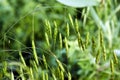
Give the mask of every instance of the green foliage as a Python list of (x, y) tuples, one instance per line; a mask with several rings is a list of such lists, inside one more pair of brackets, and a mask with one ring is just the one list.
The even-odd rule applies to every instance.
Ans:
[[(119, 61), (120, 57), (118, 52), (113, 51), (120, 48), (119, 42), (120, 40), (119, 34), (120, 35), (119, 15), (115, 15), (119, 12), (119, 5), (117, 0), (110, 0), (112, 1), (107, 0), (95, 7), (89, 7), (83, 8), (79, 13), (79, 10), (75, 8), (64, 6), (57, 2), (53, 0), (48, 1), (42, 0), (1, 0), (0, 3), (0, 31), (0, 80), (9, 80), (20, 79), (25, 80), (29, 79), (34, 80), (78, 80), (118, 80), (120, 79), (119, 66), (120, 62)], [(85, 2), (82, 6), (86, 6)], [(81, 19), (79, 16), (81, 12)], [(78, 5), (73, 4), (76, 6)]]

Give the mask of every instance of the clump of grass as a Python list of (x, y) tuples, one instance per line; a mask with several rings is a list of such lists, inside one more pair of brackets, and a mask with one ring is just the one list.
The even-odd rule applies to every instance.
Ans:
[[(65, 80), (66, 74), (68, 79), (68, 80), (72, 80), (73, 77), (71, 72), (67, 72), (62, 62), (55, 56), (56, 54), (52, 53), (54, 54), (47, 53), (50, 54), (52, 56), (54, 56), (57, 66), (57, 69), (52, 68), (47, 62), (47, 59), (45, 55), (42, 55), (42, 58), (43, 64), (45, 68), (42, 69), (41, 63), (40, 63), (37, 51), (36, 50), (35, 43), (33, 39), (32, 41), (32, 45), (33, 55), (34, 59), (32, 60), (31, 61), (31, 66), (29, 67), (26, 63), (24, 57), (22, 55), (21, 51), (19, 51), (20, 61), (20, 63), (6, 63), (7, 64), (3, 69), (4, 74), (12, 80), (14, 80), (15, 74), (12, 72), (7, 72), (7, 67), (11, 64), (12, 64), (12, 67), (18, 66), (20, 69), (19, 71), (18, 69), (19, 76), (16, 78), (21, 78), (22, 80), (29, 79), (35, 80), (38, 79), (47, 80), (51, 79), (58, 80), (56, 79)], [(104, 59), (104, 61), (109, 61), (109, 59), (106, 57), (109, 56), (106, 52), (104, 40), (101, 31), (100, 34), (98, 30), (99, 38), (100, 39), (99, 41), (100, 45), (98, 45), (95, 43), (99, 40), (92, 36), (91, 37), (89, 32), (86, 34), (85, 43), (83, 41), (84, 37), (82, 38), (78, 29), (79, 24), (75, 23), (77, 27), (74, 27), (76, 31), (77, 35), (77, 37), (76, 39), (78, 43), (77, 42), (76, 48), (78, 45), (79, 49), (79, 50), (77, 51), (81, 53), (81, 49), (82, 49), (82, 54), (77, 54), (78, 57), (75, 57), (75, 62), (78, 59), (82, 59), (83, 61), (87, 61), (88, 62), (83, 64), (90, 64), (88, 66), (89, 68), (92, 64), (93, 65), (89, 59), (93, 59), (89, 56), (93, 56), (91, 57), (95, 58), (96, 63), (93, 64), (97, 66), (98, 64), (101, 68), (103, 66), (98, 63), (102, 63), (101, 62), (102, 55)], [(58, 33), (57, 23), (56, 22), (54, 23), (55, 25), (54, 31), (53, 38), (54, 36), (53, 41), (55, 43), (60, 46), (60, 50), (62, 50), (64, 47), (66, 50), (66, 54), (68, 58), (69, 55), (68, 62), (70, 62), (69, 59), (71, 58), (70, 53), (71, 49), (70, 51), (71, 44), (69, 48), (68, 46), (69, 45), (68, 42), (70, 41), (68, 37), (69, 37), (69, 29), (68, 25), (70, 24), (67, 24), (66, 31), (67, 36), (66, 36), (64, 40), (65, 46), (63, 46), (62, 37), (61, 33)], [(45, 35), (45, 37), (47, 45), (48, 46), (50, 46), (51, 43), (50, 39), (49, 41), (51, 35), (46, 34), (51, 32), (50, 31), (51, 28), (48, 28), (48, 32), (46, 30)], [(111, 74), (115, 74), (114, 61), (112, 60), (110, 60), (110, 63)], [(118, 60), (116, 54), (113, 54), (113, 59), (114, 57), (115, 63), (119, 64), (118, 63)], [(97, 73), (98, 72), (93, 72), (93, 74), (88, 74), (90, 75), (89, 79), (90, 78), (94, 77)], [(92, 46), (91, 48), (92, 54), (91, 52), (88, 57), (88, 55), (86, 52), (90, 52), (89, 49), (87, 49), (91, 46)], [(57, 41), (57, 34), (59, 34), (59, 44), (57, 44), (56, 39)], [(93, 67), (90, 68), (95, 71), (96, 68), (95, 67), (91, 68)], [(82, 63), (80, 66), (85, 67)], [(97, 54), (95, 56), (91, 55), (93, 54)], [(67, 68), (70, 69), (66, 63)], [(98, 49), (97, 46), (101, 46)], [(77, 63), (81, 62), (81, 61), (77, 61)], [(84, 57), (87, 58), (83, 60)], [(88, 44), (91, 43), (92, 45)], [(58, 71), (58, 73), (55, 72)], [(22, 67), (21, 65), (22, 63)], [(84, 79), (83, 77), (82, 79)], [(55, 45), (54, 46), (55, 48)], [(60, 75), (57, 75), (58, 74)]]
[[(31, 51), (33, 55), (33, 59), (30, 59), (30, 65), (27, 65), (25, 59), (22, 55), (22, 50), (18, 51), (20, 59), (19, 61), (7, 61), (3, 62), (2, 66), (2, 70), (0, 76), (1, 77), (7, 78), (11, 80), (15, 80), (16, 75), (13, 70), (14, 69), (18, 74), (16, 79), (20, 79), (24, 80), (28, 79), (37, 80), (65, 80), (66, 78), (69, 80), (76, 79), (85, 80), (89, 79), (90, 80), (95, 79), (100, 77), (102, 79), (109, 79), (109, 76), (116, 77), (115, 79), (119, 78), (120, 74), (117, 72), (119, 72), (119, 68), (114, 65), (119, 65), (119, 59), (115, 53), (111, 54), (110, 55), (111, 48), (107, 46), (107, 41), (105, 35), (108, 33), (103, 32), (94, 26), (96, 24), (91, 24), (95, 21), (87, 21), (89, 14), (89, 8), (87, 8), (87, 10), (86, 15), (83, 15), (84, 19), (83, 24), (79, 24), (80, 20), (72, 18), (72, 14), (68, 14), (69, 22), (65, 23), (65, 35), (63, 35), (61, 30), (58, 25), (57, 20), (52, 23), (51, 23), (47, 20), (45, 20), (45, 29), (44, 33), (42, 33), (45, 37), (43, 45), (46, 45), (48, 50), (44, 50), (43, 52), (39, 51), (41, 47), (37, 46), (42, 43), (35, 40), (34, 28), (35, 26), (33, 25), (33, 29), (32, 42), (31, 40), (32, 46), (32, 50)], [(93, 7), (91, 13), (93, 17), (93, 13), (98, 17), (94, 17), (96, 21), (95, 22), (99, 21), (98, 22), (103, 29), (103, 31), (108, 28), (103, 28), (103, 24), (96, 13), (94, 13)], [(90, 31), (86, 29), (87, 30), (83, 29), (87, 26), (92, 26), (90, 27), (96, 30), (97, 31)], [(75, 33), (70, 31), (71, 27), (70, 26), (75, 30)], [(64, 60), (64, 55), (68, 57)], [(71, 39), (71, 35), (73, 37), (74, 34), (74, 39)], [(54, 50), (51, 49), (51, 47), (54, 47)], [(52, 26), (54, 26), (53, 29), (52, 31)], [(96, 38), (96, 33), (98, 34)], [(59, 47), (61, 49), (58, 49), (58, 45)], [(33, 19), (33, 24), (34, 24), (34, 21)], [(81, 26), (85, 26), (83, 27), (79, 27)], [(50, 57), (48, 56), (52, 56), (52, 58)], [(53, 64), (52, 66), (49, 64)], [(8, 71), (9, 69), (10, 67), (10, 71)], [(52, 24), (53, 24), (55, 25), (51, 25)]]
[[(64, 80), (67, 74), (67, 76), (68, 80), (72, 80), (72, 73), (66, 71), (65, 67), (64, 67), (62, 62), (55, 56), (56, 54), (52, 53), (54, 54), (47, 53), (49, 54), (53, 56), (54, 56), (57, 65), (57, 69), (52, 68), (47, 62), (47, 59), (43, 53), (42, 58), (43, 64), (45, 68), (46, 69), (42, 69), (42, 66), (39, 64), (41, 64), (39, 60), (38, 53), (37, 53), (34, 40), (32, 40), (32, 44), (33, 54), (34, 59), (32, 60), (31, 61), (31, 66), (29, 67), (26, 63), (24, 57), (22, 55), (21, 51), (19, 51), (20, 61), (20, 63), (13, 63), (12, 67), (18, 66), (19, 68), (20, 66), (20, 70), (18, 70), (19, 76), (16, 78), (21, 78), (22, 80), (29, 79), (35, 80), (38, 79), (47, 80), (51, 79), (58, 80), (56, 79)], [(77, 54), (78, 57), (75, 57), (76, 61), (78, 58), (81, 59), (87, 56), (89, 51), (89, 46), (91, 46), (92, 53), (88, 54), (90, 55), (85, 59), (82, 60), (85, 61), (90, 61), (86, 63), (86, 64), (89, 63), (89, 68), (92, 64), (91, 63), (91, 61), (88, 60), (93, 58), (88, 57), (90, 56), (91, 56), (96, 59), (95, 60), (96, 64), (95, 62), (94, 65), (102, 67), (102, 65), (98, 64), (102, 62), (101, 61), (102, 55), (104, 59), (104, 61), (109, 61), (107, 58), (108, 55), (107, 55), (104, 43), (103, 35), (101, 31), (98, 31), (99, 37), (97, 40), (96, 38), (92, 36), (91, 37), (89, 32), (86, 34), (85, 43), (83, 41), (84, 37), (81, 36), (78, 28), (79, 26), (77, 21), (74, 23), (76, 24), (74, 28), (75, 28), (76, 33), (75, 34), (77, 33), (77, 37), (76, 39), (78, 43), (77, 43), (79, 48), (78, 52), (81, 52), (81, 49), (83, 54)], [(67, 57), (69, 56), (68, 60), (70, 63), (69, 58), (72, 58), (69, 55), (70, 55), (70, 51), (71, 51), (69, 47), (67, 46), (69, 45), (68, 42), (70, 41), (68, 37), (69, 37), (69, 25), (67, 22), (66, 33), (67, 34), (64, 40), (65, 46), (63, 46), (62, 37), (61, 33), (58, 33), (58, 29), (57, 24), (58, 23), (54, 22), (55, 27), (54, 30), (53, 38), (54, 46), (55, 48), (55, 43), (58, 45), (60, 46), (60, 50), (62, 50), (64, 48), (66, 49), (66, 53)], [(12, 80), (14, 80), (15, 74), (12, 72), (7, 72), (7, 68), (11, 63), (5, 63), (7, 64), (5, 68), (5, 65), (3, 70), (4, 74)], [(118, 60), (116, 54), (113, 54), (114, 61), (112, 60), (110, 60), (110, 63), (111, 74), (115, 74), (114, 62), (118, 64)], [(48, 35), (49, 32), (49, 34), (51, 33), (49, 29), (51, 29), (52, 28), (47, 28), (47, 31), (45, 31), (45, 37), (47, 45), (48, 46), (50, 46), (51, 42), (50, 39), (52, 35)], [(90, 78), (94, 77), (97, 73), (98, 72), (92, 72), (95, 74), (90, 74)], [(59, 34), (59, 44), (56, 43), (57, 38), (57, 34)], [(96, 44), (98, 40), (99, 39), (100, 39), (99, 41), (100, 45), (98, 45)], [(80, 64), (80, 66), (85, 66), (82, 64)], [(93, 70), (94, 70), (95, 66), (94, 68), (90, 68)], [(97, 54), (93, 56), (92, 54)], [(91, 43), (92, 45), (88, 44)], [(78, 63), (81, 61), (76, 62)], [(96, 47), (99, 46), (99, 48)], [(48, 27), (48, 22), (47, 25)], [(67, 68), (69, 69), (68, 66)], [(58, 71), (57, 73), (55, 72)], [(22, 63), (22, 67), (21, 65)], [(65, 66), (67, 66), (66, 64)], [(71, 45), (70, 46), (71, 48)], [(76, 46), (77, 48), (77, 45)], [(41, 75), (43, 76), (40, 76)]]

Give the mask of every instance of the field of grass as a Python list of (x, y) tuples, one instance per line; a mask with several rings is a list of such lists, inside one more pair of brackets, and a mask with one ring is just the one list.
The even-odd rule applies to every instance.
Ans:
[(88, 7), (77, 8), (69, 6), (64, 5), (56, 1), (52, 0), (49, 1), (45, 0), (0, 0), (0, 80), (119, 80), (120, 78), (120, 43), (120, 5), (120, 0), (103, 0), (98, 6)]

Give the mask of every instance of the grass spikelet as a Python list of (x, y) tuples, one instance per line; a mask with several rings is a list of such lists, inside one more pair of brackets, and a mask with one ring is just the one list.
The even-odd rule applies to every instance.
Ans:
[(75, 28), (77, 34), (79, 31), (78, 21), (79, 20), (75, 19)]
[(62, 43), (62, 37), (61, 33), (59, 33), (59, 37), (60, 49), (62, 49), (62, 45), (63, 41)]
[(74, 29), (74, 23), (71, 15), (69, 13), (68, 15), (72, 26)]
[(104, 44), (103, 35), (102, 31), (100, 30), (99, 36), (100, 42), (100, 46), (102, 50), (103, 54), (104, 62), (106, 59), (106, 53), (105, 46), (102, 44)]
[(33, 65), (36, 71), (38, 71), (38, 68), (35, 61), (33, 61)]
[(103, 54), (104, 62), (106, 59), (106, 51), (104, 45), (103, 47)]
[(48, 35), (49, 33), (49, 38), (52, 39), (52, 32), (50, 22), (47, 20), (45, 20), (46, 27), (45, 28), (46, 30), (45, 31)]
[(103, 46), (103, 35), (101, 29), (100, 32), (100, 46)]
[(50, 47), (50, 44), (48, 35), (45, 31), (45, 37), (48, 47)]
[(55, 25), (54, 30), (53, 38), (54, 42), (54, 47), (55, 47), (57, 34), (58, 32), (57, 24), (54, 20), (54, 27)]
[(71, 80), (71, 75), (69, 71), (68, 74), (68, 80)]
[(67, 57), (68, 57), (68, 47), (67, 38), (65, 36), (65, 45)]
[(48, 80), (48, 73), (45, 74), (46, 79), (44, 80)]
[(98, 64), (100, 56), (100, 51), (98, 49), (98, 52), (96, 56), (96, 64)]
[(32, 41), (32, 45), (34, 58), (36, 62), (37, 65), (39, 65), (39, 63), (36, 50), (35, 48), (35, 44), (33, 40)]
[(87, 48), (89, 41), (89, 32), (87, 32), (85, 44), (86, 48)]
[(61, 72), (60, 67), (57, 67), (57, 74), (56, 72), (57, 76), (61, 78)]
[(86, 24), (86, 23), (88, 16), (90, 8), (88, 6), (86, 10), (85, 8), (83, 12), (82, 11), (83, 21), (83, 26), (87, 25)]
[(7, 67), (8, 65), (6, 61), (4, 61), (3, 64), (3, 73), (5, 74), (7, 70)]
[(113, 75), (114, 71), (114, 65), (113, 60), (110, 60), (110, 66), (111, 72)]
[(47, 64), (45, 56), (44, 55), (42, 56), (45, 68), (47, 69)]
[(77, 37), (78, 35), (78, 45), (81, 49), (82, 47), (83, 52), (85, 49), (85, 47), (82, 40), (79, 32), (78, 31)]
[(22, 62), (25, 67), (26, 65), (26, 64), (21, 52), (22, 51), (19, 51), (19, 55)]
[(78, 45), (80, 48), (81, 44), (81, 37), (79, 31), (78, 33)]
[(52, 74), (53, 80), (57, 80), (57, 79), (54, 73), (52, 71)]
[(32, 68), (30, 68), (30, 79), (33, 80), (34, 80), (34, 77)]
[(95, 54), (96, 44), (95, 39), (96, 38), (92, 37), (92, 50), (93, 56)]
[(45, 74), (43, 70), (42, 75), (42, 80), (45, 80)]
[(59, 72), (61, 73), (61, 80), (64, 80), (64, 72), (63, 71)]
[(66, 31), (66, 35), (68, 39), (69, 36), (69, 24), (67, 22)]
[[(9, 64), (5, 61), (4, 60), (2, 64), (3, 66), (2, 70), (3, 74), (2, 76), (6, 76), (12, 78), (12, 74), (10, 73), (11, 74), (7, 73), (7, 72)], [(14, 76), (14, 75), (13, 74), (13, 76)]]
[(118, 59), (115, 53), (113, 53), (114, 61), (117, 65), (118, 63)]
[(56, 60), (60, 68), (63, 72), (65, 71), (63, 66), (61, 62), (57, 59)]
[(52, 73), (53, 79), (53, 80), (57, 80), (55, 75), (53, 74)]

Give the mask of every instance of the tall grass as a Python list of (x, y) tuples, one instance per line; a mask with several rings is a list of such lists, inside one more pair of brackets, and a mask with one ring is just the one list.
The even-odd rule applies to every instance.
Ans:
[[(110, 79), (114, 80), (118, 80), (120, 75), (119, 71), (119, 57), (116, 53), (112, 52), (117, 48), (120, 48), (120, 45), (118, 45), (119, 41), (119, 25), (119, 21), (116, 14), (119, 9), (119, 5), (115, 7), (111, 5), (111, 1), (106, 0), (106, 3), (102, 4), (103, 6), (92, 8), (84, 8), (83, 12), (82, 13), (83, 21), (73, 17), (70, 13), (67, 13), (67, 18), (70, 20), (61, 24), (65, 24), (63, 28), (60, 26), (58, 21), (56, 19), (52, 22), (47, 19), (43, 21), (46, 22), (41, 26), (44, 26), (43, 32), (38, 31), (41, 36), (42, 34), (42, 40), (38, 41), (35, 37), (35, 14), (32, 17), (32, 28), (31, 32), (27, 33), (30, 35), (30, 41), (31, 47), (28, 49), (30, 53), (31, 54), (26, 57), (33, 56), (28, 59), (25, 58), (23, 53), (24, 49), (20, 48), (21, 46), (16, 51), (19, 55), (15, 54), (20, 57), (18, 58), (20, 59), (14, 59), (2, 61), (2, 63), (0, 63), (0, 79), (3, 80), (16, 80), (14, 79), (23, 80), (29, 80), (27, 79), (34, 80), (67, 80), (65, 79), (72, 80), (103, 80)], [(109, 10), (104, 13), (102, 11), (105, 9)], [(6, 51), (2, 51), (6, 54), (8, 52)], [(111, 9), (113, 7), (115, 8), (115, 10)], [(66, 30), (62, 31), (62, 28)], [(4, 50), (5, 48), (5, 43), (4, 45)], [(100, 7), (100, 11), (98, 11), (99, 9)], [(110, 8), (108, 7), (111, 6)], [(110, 14), (107, 13), (109, 12)], [(115, 40), (116, 42), (113, 41)]]

